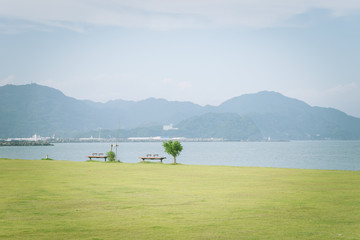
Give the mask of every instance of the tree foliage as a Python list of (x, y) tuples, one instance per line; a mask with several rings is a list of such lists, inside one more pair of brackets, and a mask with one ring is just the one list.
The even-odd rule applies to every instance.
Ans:
[(179, 141), (174, 141), (168, 140), (170, 141), (163, 142), (163, 145), (165, 152), (173, 156), (174, 160), (174, 164), (176, 164), (176, 157), (179, 156), (183, 148)]

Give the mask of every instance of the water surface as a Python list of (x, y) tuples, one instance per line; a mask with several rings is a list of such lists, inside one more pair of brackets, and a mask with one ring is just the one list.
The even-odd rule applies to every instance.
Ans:
[[(178, 158), (178, 162), (185, 164), (212, 165), (243, 166), (291, 168), (314, 169), (358, 170), (360, 170), (360, 141), (292, 141), (290, 142), (183, 142), (183, 151)], [(0, 147), (0, 158), (38, 159), (45, 158), (47, 154), (50, 158), (58, 160), (81, 161), (87, 161), (87, 155), (94, 153), (105, 153), (110, 150), (110, 143), (58, 143), (53, 146), (22, 146)], [(166, 164), (172, 162), (172, 157), (163, 152), (162, 142), (121, 142), (118, 148), (118, 159), (124, 162), (133, 163), (141, 161), (137, 158), (149, 154), (157, 154), (168, 157), (164, 161)]]

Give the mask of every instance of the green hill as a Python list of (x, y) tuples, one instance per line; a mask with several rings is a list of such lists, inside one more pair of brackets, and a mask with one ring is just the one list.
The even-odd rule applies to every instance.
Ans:
[(186, 137), (195, 138), (199, 137), (206, 138), (222, 138), (230, 140), (256, 140), (261, 139), (261, 132), (257, 127), (252, 120), (246, 117), (242, 117), (237, 114), (233, 113), (207, 113), (202, 115), (194, 117), (184, 120), (175, 126), (179, 129), (179, 135)]
[(252, 119), (260, 130), (264, 137), (269, 137), (277, 139), (301, 140), (310, 139), (345, 139), (349, 140), (356, 139), (360, 139), (360, 119), (348, 115), (338, 110), (330, 108), (313, 107), (303, 102), (296, 99), (286, 97), (279, 93), (266, 91), (255, 94), (248, 94), (228, 100), (218, 107), (218, 112), (234, 112), (241, 115), (245, 115)]
[(27, 137), (31, 136), (35, 133), (42, 135), (51, 135), (55, 133), (59, 135), (70, 135), (75, 131), (84, 131), (90, 128), (96, 128), (99, 122), (90, 117), (96, 112), (91, 108), (81, 101), (66, 96), (58, 90), (51, 88), (34, 84), (20, 86), (8, 85), (0, 88), (0, 111), (1, 115), (0, 122), (0, 137), (4, 138), (9, 137)]

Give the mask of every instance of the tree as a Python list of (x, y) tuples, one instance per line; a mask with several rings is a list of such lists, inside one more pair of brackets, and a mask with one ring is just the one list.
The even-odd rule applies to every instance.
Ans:
[(109, 151), (108, 153), (107, 151), (107, 157), (109, 161), (110, 162), (114, 162), (115, 160), (115, 153), (113, 151)]
[(180, 151), (181, 152), (183, 148), (179, 141), (174, 141), (168, 140), (170, 141), (163, 142), (163, 146), (165, 150), (165, 152), (173, 156), (174, 158), (174, 164), (176, 164), (176, 157), (180, 155)]

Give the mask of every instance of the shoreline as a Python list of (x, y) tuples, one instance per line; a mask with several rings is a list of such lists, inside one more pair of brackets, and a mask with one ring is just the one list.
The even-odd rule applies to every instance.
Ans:
[(53, 146), (55, 145), (47, 141), (28, 141), (14, 140), (12, 141), (0, 141), (0, 147), (5, 146)]
[(217, 168), (215, 167), (224, 168), (244, 168), (257, 169), (255, 168), (262, 169), (269, 169), (290, 170), (294, 170), (317, 171), (335, 171), (356, 172), (360, 172), (360, 170), (354, 170), (334, 169), (326, 169), (304, 168), (297, 168), (281, 167), (259, 166), (242, 166), (220, 165), (213, 165), (191, 164), (184, 164), (180, 162), (176, 164), (174, 164), (171, 162), (167, 163), (153, 162), (141, 162), (143, 161), (135, 162), (126, 162), (122, 161), (112, 162), (107, 162), (95, 160), (74, 161), (70, 160), (50, 159), (42, 158), (44, 159), (30, 159), (8, 158), (0, 158), (0, 161), (4, 160), (17, 161), (43, 161), (56, 162), (79, 163), (92, 163), (113, 164), (136, 165), (136, 164), (143, 165), (148, 165), (179, 166), (184, 166), (205, 167)]

